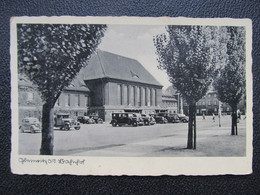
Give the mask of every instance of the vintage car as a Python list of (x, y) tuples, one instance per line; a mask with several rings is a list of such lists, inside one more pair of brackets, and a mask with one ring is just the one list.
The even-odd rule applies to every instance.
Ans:
[(153, 117), (146, 114), (141, 114), (144, 124), (145, 125), (154, 125), (156, 123), (154, 118)]
[(177, 114), (168, 114), (167, 119), (169, 123), (179, 123), (180, 121), (180, 120)]
[(156, 114), (155, 116), (154, 114), (154, 118), (156, 122), (157, 123), (164, 124), (168, 123), (167, 117), (166, 119), (163, 115)]
[(134, 113), (125, 113), (121, 112), (123, 113), (112, 113), (112, 119), (110, 123), (111, 125), (112, 123), (112, 126), (116, 127), (117, 125), (120, 126), (125, 125), (129, 125), (134, 126), (134, 127), (143, 125), (144, 123), (140, 114)]
[(78, 122), (85, 124), (94, 124), (95, 122), (95, 120), (94, 119), (89, 117), (90, 116), (79, 116), (77, 119)]
[(55, 122), (54, 127), (57, 127), (61, 129), (61, 130), (65, 130), (67, 131), (74, 128), (75, 130), (79, 130), (80, 128), (80, 124), (79, 122), (74, 120), (75, 119), (70, 118), (69, 114), (65, 113), (60, 113), (55, 115), (57, 116), (54, 118)]
[(176, 115), (178, 114), (171, 114), (164, 112), (160, 112), (162, 113), (157, 113), (156, 117), (158, 118), (163, 117), (168, 120), (166, 121), (169, 123), (179, 123), (180, 121), (178, 116)]
[(28, 131), (32, 133), (39, 132), (41, 131), (41, 125), (38, 119), (33, 117), (27, 117), (23, 119), (19, 128), (21, 132), (25, 132)]
[(95, 120), (95, 123), (99, 124), (97, 123), (102, 124), (103, 122), (103, 121), (101, 118), (100, 119), (98, 114), (90, 114), (89, 117)]
[(183, 114), (178, 114), (178, 116), (181, 122), (185, 123), (189, 121), (189, 117)]

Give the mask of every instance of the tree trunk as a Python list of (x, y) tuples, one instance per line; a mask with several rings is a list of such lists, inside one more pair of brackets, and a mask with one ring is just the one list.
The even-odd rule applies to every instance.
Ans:
[(196, 106), (194, 104), (190, 104), (189, 107), (189, 117), (188, 130), (188, 134), (187, 149), (196, 149), (196, 127), (195, 118)]
[(53, 116), (54, 112), (54, 107), (52, 103), (48, 102), (43, 105), (42, 114), (42, 139), (40, 153), (42, 155), (53, 155), (54, 139), (54, 134), (53, 130), (54, 124)]
[(237, 135), (237, 106), (235, 105), (236, 106), (232, 106), (232, 122), (231, 131), (231, 135)]

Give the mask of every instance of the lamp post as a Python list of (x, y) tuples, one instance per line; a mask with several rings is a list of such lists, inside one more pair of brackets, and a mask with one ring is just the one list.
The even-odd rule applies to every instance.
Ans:
[(181, 94), (177, 93), (178, 98), (177, 107), (177, 111), (179, 115), (180, 112), (180, 95)]
[(219, 127), (221, 127), (221, 101), (219, 101), (218, 115), (219, 121)]

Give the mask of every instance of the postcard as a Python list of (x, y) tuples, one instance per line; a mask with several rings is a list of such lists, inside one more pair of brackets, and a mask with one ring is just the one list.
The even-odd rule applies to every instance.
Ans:
[(252, 173), (252, 146), (253, 124), (252, 101), (252, 23), (250, 19), (210, 18), (130, 17), (76, 17), (72, 16), (48, 17), (24, 17), (10, 18), (11, 32), (10, 52), (12, 131), (11, 171), (15, 174), (28, 174), (39, 175), (43, 174), (102, 175), (138, 175), (142, 176), (179, 175), (243, 175)]

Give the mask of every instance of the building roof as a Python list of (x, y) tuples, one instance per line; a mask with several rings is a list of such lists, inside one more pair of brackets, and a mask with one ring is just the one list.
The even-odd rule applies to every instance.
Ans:
[[(70, 90), (79, 91), (88, 92), (90, 91), (88, 87), (86, 85), (84, 81), (81, 77), (76, 76), (74, 80), (73, 80), (69, 86), (64, 88), (66, 90)], [(24, 74), (20, 73), (18, 75), (19, 80), (18, 81), (18, 85), (21, 87), (27, 87), (36, 88), (35, 84), (34, 86), (33, 84)]]
[(80, 74), (84, 75), (84, 80), (90, 80), (104, 78), (109, 78), (123, 80), (136, 82), (149, 84), (153, 85), (162, 86), (140, 63), (137, 60), (125, 57), (104, 51), (98, 50), (95, 55), (94, 53), (89, 61), (87, 66), (86, 67), (82, 69)]
[(90, 92), (89, 88), (87, 86), (82, 78), (82, 76), (81, 78), (78, 74), (73, 81), (72, 81), (68, 87), (65, 87), (65, 90), (67, 90), (80, 91), (85, 92)]
[(163, 95), (166, 96), (171, 96), (179, 94), (178, 93), (178, 92), (173, 86), (169, 86), (166, 90), (163, 90)]
[(35, 87), (31, 81), (23, 74), (19, 73), (18, 76), (18, 85), (22, 87), (28, 87), (35, 88)]

